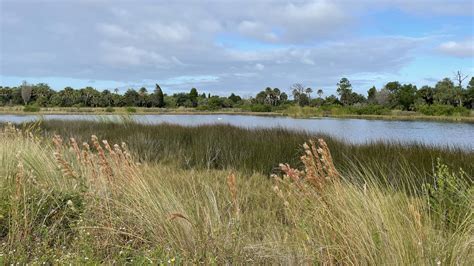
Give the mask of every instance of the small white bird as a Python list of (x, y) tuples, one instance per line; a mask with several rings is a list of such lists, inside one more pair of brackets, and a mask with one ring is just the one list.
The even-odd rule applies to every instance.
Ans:
[(224, 118), (218, 117), (217, 120), (222, 120)]

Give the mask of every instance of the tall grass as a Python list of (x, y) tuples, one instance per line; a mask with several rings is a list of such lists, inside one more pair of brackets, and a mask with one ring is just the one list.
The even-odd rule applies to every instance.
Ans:
[(193, 127), (186, 127), (168, 124), (156, 125), (146, 125), (127, 120), (126, 123), (74, 121), (44, 121), (40, 126), (46, 136), (50, 137), (56, 133), (66, 137), (73, 137), (81, 141), (88, 141), (91, 135), (95, 134), (100, 138), (116, 143), (127, 142), (131, 151), (141, 162), (150, 162), (171, 163), (185, 169), (236, 169), (247, 174), (260, 173), (267, 175), (280, 172), (277, 164), (286, 162), (301, 168), (303, 164), (297, 159), (303, 150), (301, 144), (311, 138), (324, 138), (332, 152), (334, 160), (342, 172), (350, 172), (356, 169), (362, 170), (370, 169), (375, 176), (384, 177), (383, 180), (389, 182), (400, 182), (402, 178), (414, 180), (419, 186), (427, 179), (432, 179), (437, 158), (442, 158), (444, 163), (453, 169), (461, 168), (472, 176), (474, 172), (474, 153), (452, 148), (437, 148), (419, 144), (405, 145), (407, 144), (377, 142), (364, 145), (348, 144), (328, 136), (311, 134), (306, 132), (297, 132), (284, 129), (246, 129), (223, 125), (212, 125)]
[[(47, 263), (51, 264), (108, 263), (156, 264), (160, 263), (201, 264), (404, 264), (472, 264), (474, 260), (472, 249), (472, 184), (463, 182), (451, 184), (451, 180), (460, 180), (458, 171), (450, 171), (442, 164), (435, 171), (438, 181), (428, 193), (381, 184), (380, 179), (367, 171), (353, 171), (350, 179), (340, 170), (324, 140), (302, 146), (301, 163), (304, 167), (296, 170), (291, 163), (279, 166), (284, 174), (268, 179), (258, 174), (248, 174), (218, 170), (179, 169), (161, 164), (145, 162), (139, 163), (126, 144), (103, 141), (94, 135), (87, 144), (57, 136), (52, 141), (9, 127), (0, 131), (0, 188), (2, 200), (0, 207), (0, 263)], [(448, 211), (459, 205), (456, 221), (445, 223)], [(462, 197), (450, 203), (442, 199), (453, 192)], [(354, 177), (365, 181), (361, 184), (352, 182)], [(439, 189), (444, 181), (450, 184)]]

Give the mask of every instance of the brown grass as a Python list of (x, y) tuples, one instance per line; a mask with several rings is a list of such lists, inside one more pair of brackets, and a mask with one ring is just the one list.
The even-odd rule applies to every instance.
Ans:
[(300, 182), (306, 182), (312, 185), (316, 190), (321, 191), (330, 183), (336, 182), (340, 179), (340, 175), (334, 165), (332, 157), (326, 142), (322, 139), (318, 139), (317, 143), (311, 139), (309, 142), (311, 144), (303, 143), (304, 153), (300, 158), (301, 161), (304, 166), (304, 170), (300, 171), (296, 169), (291, 168), (289, 164), (280, 164), (280, 168), (284, 173), (286, 178), (296, 183), (301, 188)]

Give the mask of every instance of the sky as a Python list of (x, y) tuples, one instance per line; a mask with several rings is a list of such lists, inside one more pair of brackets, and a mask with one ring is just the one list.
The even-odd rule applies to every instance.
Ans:
[(200, 91), (226, 96), (232, 92), (248, 97), (269, 86), (289, 92), (291, 84), (300, 83), (315, 90), (323, 89), (326, 95), (335, 94), (337, 82), (343, 77), (349, 78), (355, 91), (365, 94), (371, 86), (381, 87), (392, 80), (419, 85), (432, 85), (444, 77), (454, 77), (454, 72), (460, 70), (467, 75), (474, 76), (474, 0), (286, 0), (177, 0), (171, 1), (147, 0), (0, 0), (0, 86), (17, 86), (24, 80), (30, 83), (43, 82), (58, 90), (68, 86), (76, 88), (91, 86), (101, 90), (118, 88), (122, 91), (143, 86), (152, 89), (157, 82), (167, 93), (186, 91), (195, 86)]

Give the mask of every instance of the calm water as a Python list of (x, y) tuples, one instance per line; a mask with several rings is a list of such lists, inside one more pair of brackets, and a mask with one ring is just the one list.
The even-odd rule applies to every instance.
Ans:
[[(458, 147), (467, 150), (474, 151), (474, 124), (425, 121), (390, 121), (355, 119), (320, 118), (312, 119), (298, 119), (283, 117), (246, 116), (238, 115), (132, 115), (133, 119), (138, 122), (152, 124), (169, 123), (190, 126), (194, 126), (206, 124), (228, 124), (248, 128), (275, 128), (279, 127), (297, 130), (325, 133), (346, 141), (356, 143), (363, 143), (381, 140), (408, 143), (418, 142), (438, 146)], [(19, 123), (36, 120), (41, 118), (47, 120), (55, 119), (66, 120), (120, 120), (120, 116), (109, 115), (105, 116), (83, 115), (45, 115), (41, 116), (31, 115), (0, 115), (0, 122), (9, 122)]]

